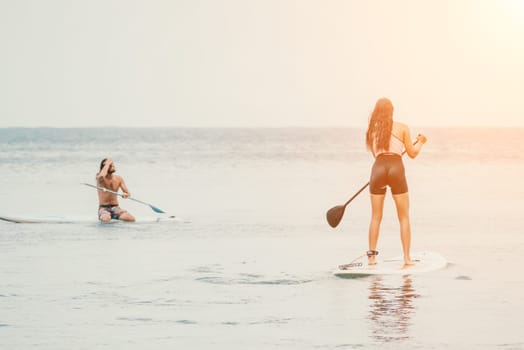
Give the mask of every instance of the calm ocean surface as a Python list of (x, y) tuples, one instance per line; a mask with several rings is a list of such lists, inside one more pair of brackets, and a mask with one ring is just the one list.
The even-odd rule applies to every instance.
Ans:
[[(363, 254), (367, 249), (367, 227), (369, 219), (369, 199), (366, 191), (351, 203), (339, 228), (331, 229), (324, 220), (327, 208), (343, 203), (367, 182), (372, 161), (364, 146), (363, 130), (349, 129), (0, 129), (0, 214), (27, 217), (56, 216), (82, 218), (88, 221), (75, 224), (14, 224), (0, 221), (0, 349), (479, 349), (524, 350), (524, 275), (521, 269), (524, 263), (524, 186), (524, 129), (425, 129), (429, 142), (416, 160), (405, 159), (411, 198), (412, 251), (437, 251), (450, 261), (446, 269), (422, 275), (340, 279), (331, 275), (335, 267)], [(124, 177), (133, 196), (184, 219), (182, 223), (97, 224), (97, 200), (95, 191), (80, 183), (93, 183), (101, 158), (113, 157), (118, 173)], [(388, 196), (378, 249), (383, 257), (402, 254), (393, 201)], [(155, 216), (150, 207), (121, 199), (120, 204), (139, 219)]]

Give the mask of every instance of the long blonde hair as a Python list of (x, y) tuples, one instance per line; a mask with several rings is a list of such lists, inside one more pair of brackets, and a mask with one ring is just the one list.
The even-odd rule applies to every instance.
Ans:
[(377, 101), (374, 109), (369, 119), (368, 129), (366, 135), (366, 142), (367, 148), (373, 151), (378, 150), (384, 150), (388, 152), (393, 123), (393, 106), (390, 100), (386, 98), (382, 98)]

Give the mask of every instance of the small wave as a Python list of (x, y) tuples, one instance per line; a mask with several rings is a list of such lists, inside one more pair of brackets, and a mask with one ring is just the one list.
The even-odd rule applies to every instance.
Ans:
[(264, 276), (257, 274), (254, 274), (242, 273), (238, 275), (248, 278), (260, 278)]
[(281, 279), (259, 280), (255, 280), (261, 276), (257, 276), (255, 277), (247, 278), (244, 276), (241, 278), (227, 278), (216, 276), (200, 277), (195, 280), (202, 282), (214, 284), (227, 285), (241, 284), (242, 285), (296, 285), (308, 283), (313, 280), (293, 279)]
[(170, 282), (179, 280), (183, 277), (177, 276), (174, 276), (170, 277), (162, 278), (154, 280), (153, 281), (154, 283), (159, 282)]
[(194, 269), (190, 270), (195, 273), (215, 273), (223, 270), (223, 268), (219, 265), (214, 265), (210, 266), (203, 266), (195, 267)]
[(468, 276), (462, 275), (457, 276), (455, 279), (458, 280), (472, 280), (472, 278)]
[(178, 320), (174, 322), (178, 324), (190, 325), (197, 324), (197, 322), (196, 321), (188, 320)]
[(244, 305), (249, 304), (255, 302), (255, 299), (250, 299), (242, 298), (244, 299), (230, 301), (232, 300), (224, 301), (212, 301), (208, 302), (208, 304), (217, 305)]
[(116, 319), (119, 321), (134, 322), (139, 322), (146, 323), (150, 322), (161, 323), (173, 323), (183, 325), (192, 325), (197, 324), (197, 322), (192, 320), (185, 319), (177, 320), (160, 320), (151, 318), (143, 317), (121, 317)]
[(251, 284), (259, 284), (278, 285), (296, 285), (308, 283), (312, 281), (313, 280), (303, 280), (283, 279), (278, 279), (276, 280), (258, 281), (250, 283)]
[(507, 343), (505, 344), (500, 344), (496, 347), (506, 350), (520, 350), (524, 348), (524, 343)]
[(278, 318), (274, 319), (269, 319), (258, 321), (256, 321), (250, 322), (250, 325), (261, 325), (280, 324), (285, 324), (289, 323), (292, 319), (293, 318)]
[(106, 282), (89, 281), (86, 281), (85, 284), (92, 286), (107, 286), (111, 284), (112, 283)]
[(117, 320), (122, 321), (128, 321), (137, 322), (135, 321), (142, 322), (151, 322), (154, 320), (150, 318), (136, 317), (138, 318), (123, 317), (119, 317), (121, 318), (117, 318)]
[(18, 297), (18, 295), (16, 294), (0, 294), (0, 297), (6, 297), (4, 298), (14, 297)]
[(5, 324), (0, 324), (0, 327), (8, 327), (11, 325)]

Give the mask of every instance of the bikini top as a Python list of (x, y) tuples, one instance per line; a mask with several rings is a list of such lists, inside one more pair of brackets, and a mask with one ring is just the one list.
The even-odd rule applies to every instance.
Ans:
[(376, 150), (375, 153), (375, 157), (381, 154), (387, 154), (391, 153), (395, 154), (402, 155), (403, 149), (404, 149), (404, 145), (403, 141), (393, 134), (391, 134), (389, 148), (389, 150)]

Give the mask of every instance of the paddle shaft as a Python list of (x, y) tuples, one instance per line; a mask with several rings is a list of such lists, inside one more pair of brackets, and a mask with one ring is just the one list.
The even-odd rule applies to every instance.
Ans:
[(370, 182), (368, 181), (365, 185), (348, 200), (343, 206), (345, 207), (351, 203), (357, 196), (369, 186)]
[[(369, 186), (370, 182), (368, 181), (365, 185), (348, 200), (343, 206), (345, 207), (350, 203), (363, 191)], [(404, 150), (401, 154), (402, 157), (406, 152), (406, 150)], [(418, 139), (412, 144), (414, 145), (418, 143)]]
[(139, 202), (143, 204), (148, 204), (139, 200), (129, 197), (125, 198), (122, 193), (117, 192), (101, 187), (93, 185), (86, 183), (82, 183), (85, 185), (90, 187), (95, 188), (103, 192), (105, 192), (113, 194), (121, 197), (125, 199), (129, 199)]
[(155, 212), (159, 212), (162, 213), (164, 212), (150, 204), (134, 198), (132, 197), (125, 197), (120, 193), (101, 187), (86, 183), (81, 183), (83, 184), (90, 187), (97, 189), (101, 191), (113, 194), (121, 197), (125, 199), (129, 199), (151, 207)]

